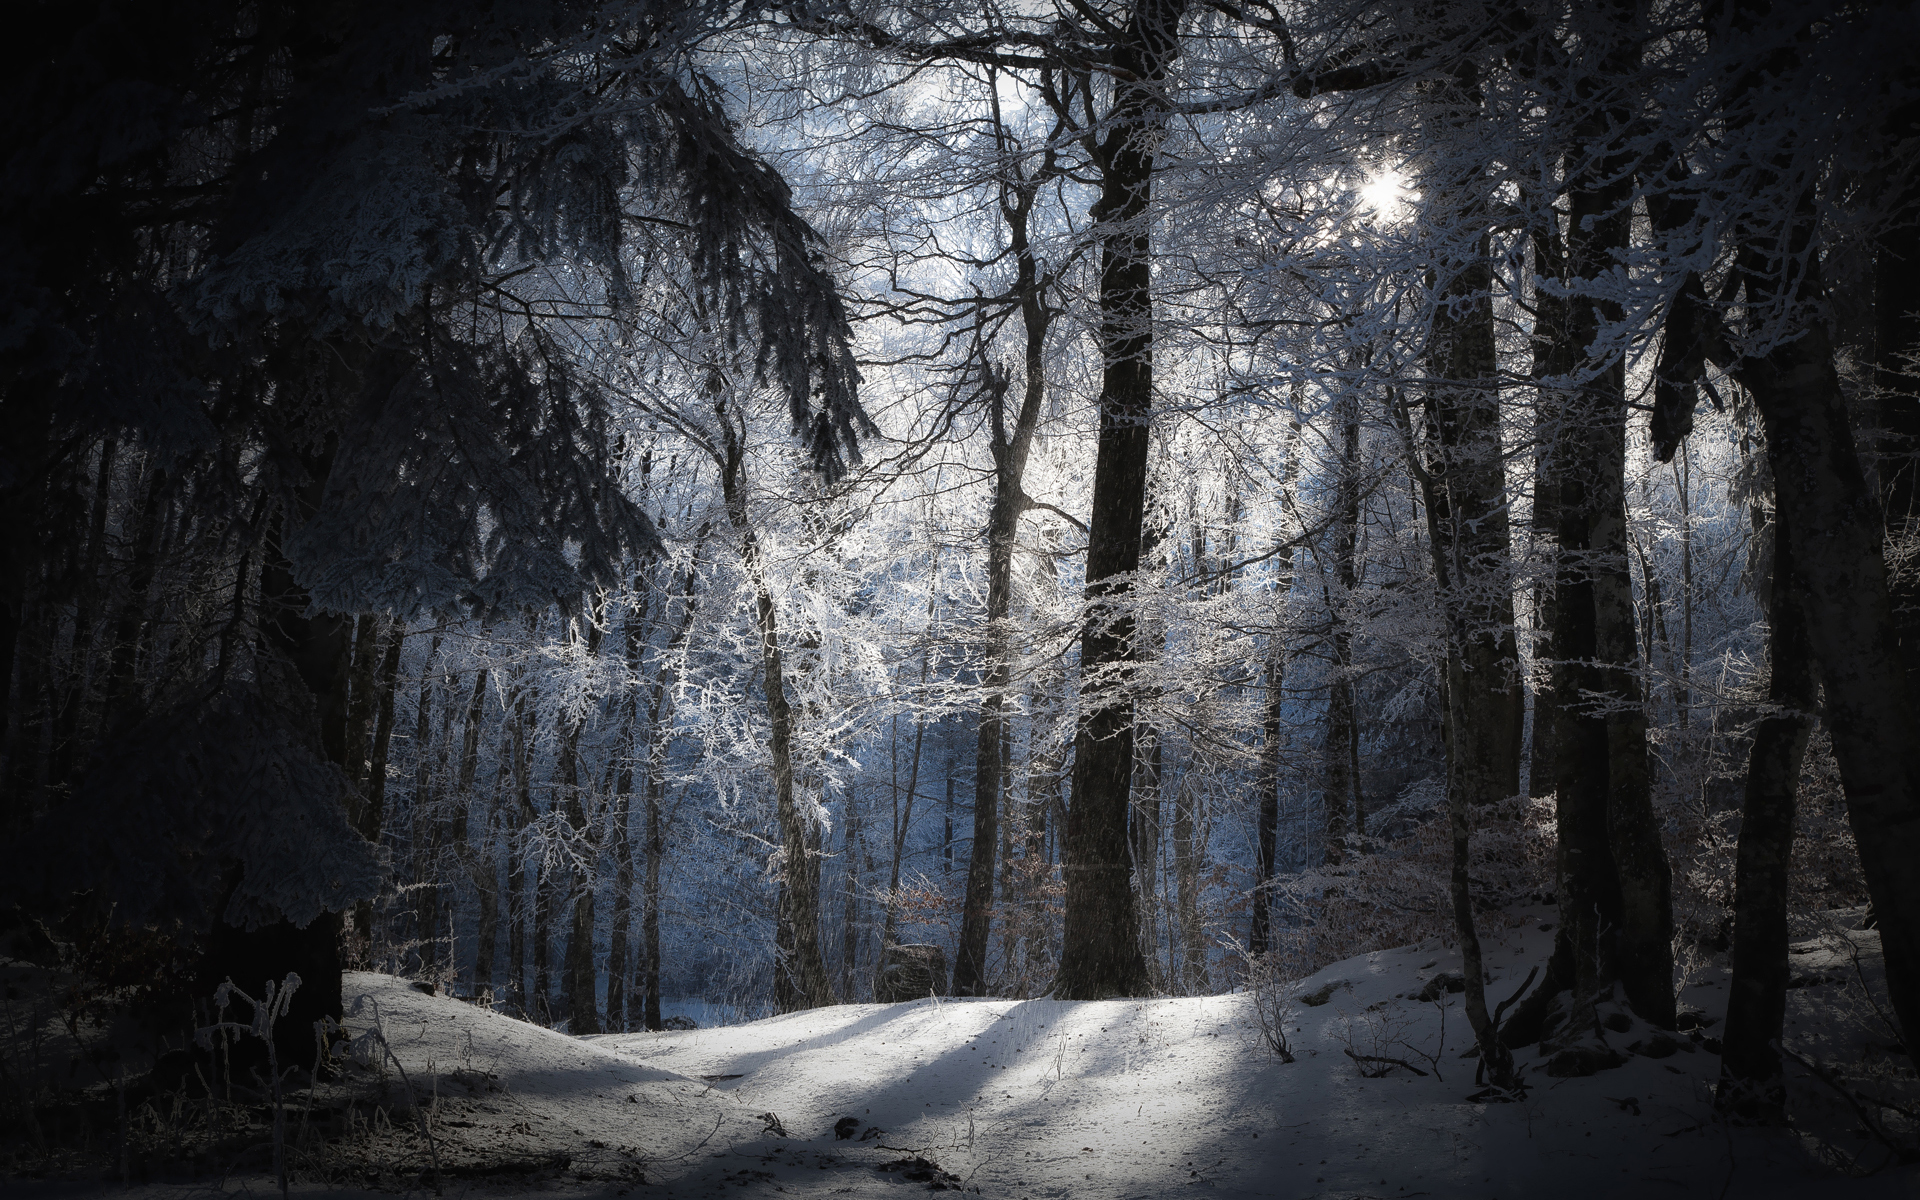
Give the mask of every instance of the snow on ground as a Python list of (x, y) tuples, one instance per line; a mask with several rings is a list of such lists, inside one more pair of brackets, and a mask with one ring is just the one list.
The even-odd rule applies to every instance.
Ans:
[[(1458, 967), (1457, 956), (1431, 944), (1375, 953), (1338, 963), (1301, 982), (1297, 993), (1325, 1001), (1294, 1008), (1296, 1063), (1282, 1064), (1262, 1047), (1245, 996), (1087, 1002), (931, 999), (900, 1005), (849, 1005), (721, 1028), (574, 1039), (371, 975), (349, 976), (347, 994), (367, 997), (349, 1028), (365, 1029), (375, 1012), (415, 1088), (441, 1097), (440, 1150), (450, 1164), (567, 1162), (563, 1171), (450, 1180), (448, 1195), (564, 1191), (643, 1196), (894, 1196), (953, 1187), (1010, 1200), (1076, 1197), (1498, 1198), (1667, 1196), (1920, 1197), (1920, 1174), (1892, 1168), (1864, 1181), (1839, 1178), (1788, 1132), (1733, 1129), (1712, 1119), (1710, 1090), (1719, 1059), (1691, 1041), (1664, 1059), (1631, 1054), (1624, 1066), (1586, 1078), (1550, 1079), (1531, 1050), (1519, 1058), (1533, 1087), (1522, 1103), (1472, 1103), (1474, 1061), (1458, 1057), (1471, 1041), (1455, 995), (1442, 1006), (1416, 999), (1427, 980)], [(1548, 952), (1547, 913), (1534, 912), (1490, 945), (1491, 996), (1504, 999)], [(1830, 981), (1852, 955), (1828, 948), (1797, 947), (1793, 1022), (1822, 1018)], [(1683, 995), (1683, 1005), (1717, 1017), (1724, 1008), (1725, 971), (1708, 965)], [(1364, 1078), (1346, 1050), (1408, 1061), (1382, 1078)], [(1606, 1036), (1620, 1050), (1650, 1035), (1639, 1025)], [(21, 1195), (78, 1195), (74, 1186), (19, 1185)], [(851, 1138), (836, 1138), (835, 1125), (851, 1117)], [(311, 1197), (347, 1193), (298, 1186)]]

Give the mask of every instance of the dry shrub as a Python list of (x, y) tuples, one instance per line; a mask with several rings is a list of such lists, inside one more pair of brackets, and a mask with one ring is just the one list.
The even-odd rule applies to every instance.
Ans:
[[(1060, 912), (1064, 898), (1064, 883), (1054, 864), (1043, 854), (1021, 854), (1002, 859), (998, 902), (993, 910), (994, 930), (999, 946), (993, 985), (994, 994), (1024, 998), (1041, 994), (1049, 987), (1054, 971), (1055, 914)], [(1025, 829), (1023, 822), (1016, 824), (1012, 833), (1016, 844), (1024, 843)]]
[[(1393, 807), (1373, 815), (1374, 827), (1401, 835), (1390, 840), (1369, 839), (1351, 846), (1345, 865), (1318, 868), (1275, 883), (1273, 948), (1280, 970), (1296, 979), (1356, 954), (1438, 938), (1449, 946), (1455, 941), (1450, 901), (1451, 845), (1442, 786), (1433, 779), (1410, 786)], [(1495, 912), (1549, 893), (1553, 885), (1554, 830), (1552, 801), (1516, 798), (1476, 810), (1471, 840), (1469, 873), (1476, 912)]]

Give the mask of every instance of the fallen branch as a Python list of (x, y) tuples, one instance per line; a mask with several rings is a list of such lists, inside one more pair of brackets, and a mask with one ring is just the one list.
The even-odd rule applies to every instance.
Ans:
[(1386, 1064), (1383, 1068), (1376, 1072), (1368, 1072), (1362, 1065), (1362, 1074), (1370, 1078), (1382, 1078), (1392, 1066), (1402, 1067), (1421, 1077), (1425, 1077), (1429, 1073), (1416, 1067), (1402, 1059), (1383, 1056), (1358, 1054), (1350, 1048), (1344, 1048), (1346, 1055), (1358, 1064), (1373, 1063)]

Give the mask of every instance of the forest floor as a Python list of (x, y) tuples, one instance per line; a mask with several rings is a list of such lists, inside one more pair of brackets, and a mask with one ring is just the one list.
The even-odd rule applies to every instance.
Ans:
[[(408, 1109), (427, 1111), (446, 1195), (889, 1196), (954, 1189), (1012, 1200), (1071, 1197), (1487, 1198), (1657, 1196), (1920, 1198), (1920, 1168), (1896, 1165), (1843, 1098), (1794, 1067), (1792, 1129), (1742, 1128), (1713, 1116), (1710, 1088), (1719, 1066), (1711, 1033), (1724, 1008), (1724, 964), (1696, 964), (1681, 1000), (1706, 1026), (1663, 1044), (1638, 1023), (1603, 1033), (1625, 1064), (1587, 1077), (1555, 1078), (1531, 1049), (1518, 1058), (1530, 1086), (1519, 1102), (1479, 1103), (1460, 997), (1428, 985), (1458, 967), (1457, 955), (1431, 944), (1373, 953), (1334, 964), (1290, 988), (1292, 1064), (1268, 1052), (1246, 994), (1100, 1002), (930, 999), (898, 1005), (848, 1005), (720, 1028), (574, 1039), (375, 975), (349, 975), (350, 1030), (379, 1024), (403, 1071), (373, 1073), (393, 1109), (355, 1136), (336, 1137), (293, 1191), (307, 1197), (419, 1192), (432, 1156)], [(1877, 935), (1833, 922), (1823, 936), (1796, 945), (1786, 1044), (1836, 1070), (1874, 1060)], [(1489, 937), (1490, 995), (1504, 999), (1546, 955), (1548, 912), (1512, 913), (1510, 928)], [(153, 1197), (277, 1192), (258, 1153), (224, 1180), (133, 1188)], [(11, 1179), (0, 1190), (24, 1198), (102, 1194), (99, 1182)]]

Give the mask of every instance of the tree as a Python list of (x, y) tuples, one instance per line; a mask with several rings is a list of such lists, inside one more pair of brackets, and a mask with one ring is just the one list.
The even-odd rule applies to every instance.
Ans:
[[(838, 471), (859, 427), (845, 317), (783, 183), (741, 147), (691, 60), (725, 16), (702, 8), (643, 13), (586, 2), (483, 11), (454, 6), (268, 11), (214, 0), (181, 10), (32, 8), (16, 29), (32, 63), (7, 86), (19, 118), (5, 141), (6, 308), (18, 315), (0, 391), (8, 464), (0, 505), (51, 517), (7, 522), (1, 636), (9, 659), (9, 778), (8, 824), (23, 861), (70, 816), (111, 835), (136, 829), (115, 798), (152, 797), (137, 838), (108, 838), (84, 857), (104, 882), (152, 877), (155, 847), (203, 844), (224, 890), (186, 879), (160, 889), (135, 885), (114, 918), (138, 921), (163, 909), (192, 928), (237, 921), (224, 946), (244, 956), (244, 927), (285, 917), (318, 931), (298, 1004), (338, 1010), (330, 940), (314, 921), (369, 894), (376, 878), (367, 845), (338, 815), (358, 766), (344, 736), (352, 613), (504, 612), (617, 582), (622, 564), (656, 545), (651, 525), (615, 481), (607, 405), (555, 330), (543, 266), (595, 280), (589, 306), (614, 311), (628, 295), (626, 200), (645, 194), (684, 216), (690, 266), (732, 337), (757, 341), (763, 378), (786, 394), (793, 422), (822, 469)], [(132, 641), (121, 644), (113, 713), (78, 735), (94, 753), (52, 752), (25, 698), (56, 686), (59, 624), (80, 584), (58, 550), (89, 518), (60, 497), (111, 443), (151, 458), (149, 526), (169, 551), (232, 587), (233, 607), (187, 634), (231, 648), (188, 676), (144, 675)], [(239, 732), (238, 753), (268, 756), (297, 786), (231, 795), (182, 764)], [(56, 910), (92, 881), (10, 871), (13, 896)], [(280, 975), (275, 949), (234, 973)], [(132, 612), (162, 603), (137, 577)]]

